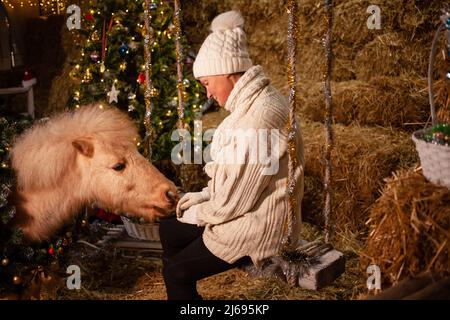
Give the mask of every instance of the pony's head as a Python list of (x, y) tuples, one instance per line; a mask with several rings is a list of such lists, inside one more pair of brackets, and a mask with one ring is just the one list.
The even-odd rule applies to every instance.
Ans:
[[(64, 113), (45, 122), (34, 126), (16, 140), (12, 152), (12, 163), (17, 175), (18, 189), (29, 201), (39, 194), (43, 202), (61, 203), (60, 212), (48, 212), (55, 217), (44, 219), (45, 210), (26, 210), (33, 220), (60, 220), (53, 215), (70, 216), (75, 207), (94, 202), (104, 208), (115, 212), (133, 215), (152, 221), (157, 217), (164, 217), (173, 211), (176, 200), (176, 189), (174, 184), (165, 177), (137, 151), (136, 145), (138, 136), (136, 128), (128, 116), (115, 108), (103, 107), (96, 105), (88, 105), (74, 111)], [(33, 207), (35, 208), (46, 207), (44, 203)], [(64, 203), (71, 203), (65, 210)], [(55, 199), (47, 199), (49, 194)]]

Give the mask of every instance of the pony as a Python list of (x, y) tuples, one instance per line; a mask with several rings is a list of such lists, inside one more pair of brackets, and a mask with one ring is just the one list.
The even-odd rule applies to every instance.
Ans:
[(16, 214), (12, 223), (23, 231), (25, 240), (32, 243), (47, 240), (65, 224), (72, 220), (82, 207), (93, 203), (112, 212), (138, 217), (150, 221), (171, 215), (178, 199), (176, 186), (160, 172), (137, 151), (138, 134), (136, 127), (127, 115), (116, 108), (94, 104), (56, 115), (45, 122), (37, 123), (14, 140), (11, 153), (12, 166), (16, 175), (17, 183), (10, 201), (16, 208)]

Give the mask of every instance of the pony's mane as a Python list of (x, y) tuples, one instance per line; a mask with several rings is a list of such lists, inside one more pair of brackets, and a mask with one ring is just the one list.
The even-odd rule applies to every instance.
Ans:
[(77, 154), (76, 150), (72, 143), (74, 140), (87, 138), (94, 140), (110, 150), (117, 148), (124, 149), (135, 148), (135, 141), (138, 137), (136, 127), (126, 114), (113, 107), (101, 107), (97, 105), (87, 105), (73, 111), (67, 111), (54, 117), (43, 123), (36, 124), (16, 139), (12, 149), (12, 165), (16, 172), (18, 187), (24, 189), (47, 188), (55, 187), (62, 176), (74, 168)]

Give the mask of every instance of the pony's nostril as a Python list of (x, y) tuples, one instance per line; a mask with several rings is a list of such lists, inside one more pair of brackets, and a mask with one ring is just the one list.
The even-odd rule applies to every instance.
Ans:
[(170, 191), (166, 191), (166, 197), (168, 198), (169, 202), (174, 203), (175, 203), (176, 199), (176, 195), (173, 191), (169, 190)]

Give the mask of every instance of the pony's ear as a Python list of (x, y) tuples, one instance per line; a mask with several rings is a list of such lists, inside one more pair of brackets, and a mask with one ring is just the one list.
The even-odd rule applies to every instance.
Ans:
[(94, 152), (94, 147), (91, 141), (90, 141), (86, 139), (77, 139), (73, 141), (72, 140), (72, 145), (82, 154), (88, 157), (92, 157)]

